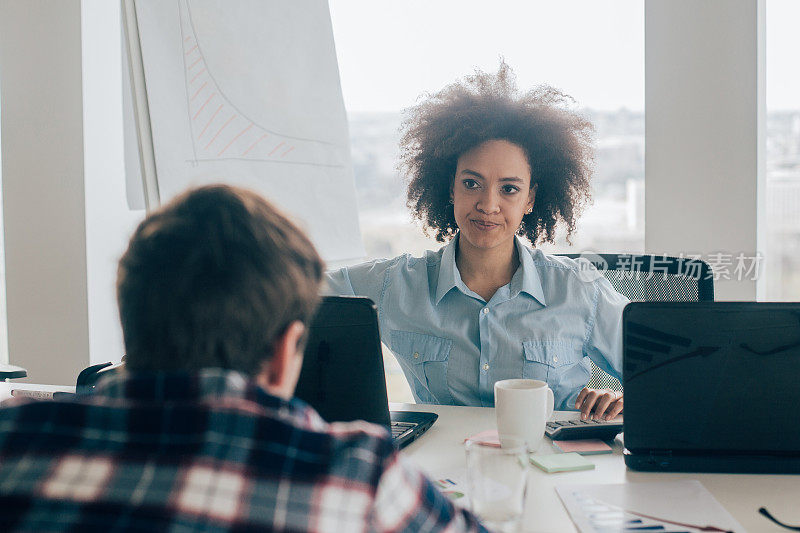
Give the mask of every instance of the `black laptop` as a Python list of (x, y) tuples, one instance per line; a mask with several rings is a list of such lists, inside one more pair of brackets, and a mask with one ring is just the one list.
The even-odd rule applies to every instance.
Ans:
[(800, 473), (800, 418), (796, 412), (800, 396), (800, 303), (712, 302), (669, 303), (665, 302), (636, 302), (628, 305), (623, 312), (625, 413), (624, 426), (625, 462), (631, 469), (651, 471), (782, 473)]
[(366, 297), (324, 297), (311, 324), (302, 368), (295, 395), (315, 408), (324, 419), (330, 422), (339, 421), (363, 420), (391, 428), (394, 443), (401, 448), (411, 443), (429, 428), (439, 416), (435, 413), (406, 411), (389, 411), (385, 377), (378, 325), (377, 311), (373, 302)]

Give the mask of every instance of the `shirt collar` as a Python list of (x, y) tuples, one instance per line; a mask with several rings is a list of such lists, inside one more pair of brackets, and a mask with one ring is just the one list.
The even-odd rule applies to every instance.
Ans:
[[(524, 291), (546, 307), (546, 302), (538, 272), (530, 252), (519, 237), (515, 236), (515, 242), (520, 260), (520, 265), (512, 278), (510, 285), (510, 294), (512, 298)], [(442, 299), (452, 288), (456, 288), (467, 294), (469, 290), (463, 282), (457, 268), (455, 260), (455, 251), (460, 234), (459, 233), (443, 248), (436, 289), (435, 302), (437, 306)]]
[(515, 236), (515, 243), (520, 261), (520, 265), (512, 278), (510, 285), (512, 299), (521, 292), (525, 292), (537, 300), (541, 305), (546, 306), (546, 301), (544, 295), (540, 277), (532, 256), (531, 252), (518, 236)]
[(292, 407), (296, 400), (287, 401), (272, 395), (238, 372), (219, 368), (204, 368), (193, 371), (130, 371), (122, 369), (100, 379), (94, 391), (94, 395), (110, 398), (165, 402), (198, 402), (211, 399), (218, 400), (222, 398), (249, 400), (254, 401), (265, 407), (278, 409), (284, 407)]
[(454, 288), (458, 288), (464, 292), (466, 288), (461, 278), (456, 265), (455, 258), (455, 252), (459, 235), (458, 232), (443, 249), (436, 288), (435, 303), (437, 306), (441, 300), (448, 292)]

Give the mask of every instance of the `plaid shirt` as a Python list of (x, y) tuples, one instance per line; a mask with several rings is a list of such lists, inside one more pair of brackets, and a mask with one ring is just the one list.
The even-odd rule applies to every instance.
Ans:
[(385, 429), (362, 422), (327, 424), (305, 403), (278, 399), (235, 372), (210, 369), (193, 374), (133, 374), (112, 376), (102, 381), (94, 393), (57, 401), (9, 400), (0, 411), (0, 531), (143, 531), (153, 532), (221, 531), (352, 532), (365, 531), (485, 531), (470, 513), (456, 508), (424, 476), (397, 454)]

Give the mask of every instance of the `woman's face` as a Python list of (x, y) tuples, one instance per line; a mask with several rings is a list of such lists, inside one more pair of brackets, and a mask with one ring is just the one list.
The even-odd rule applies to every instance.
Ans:
[(527, 209), (532, 208), (535, 192), (531, 187), (531, 172), (526, 155), (521, 147), (504, 140), (490, 140), (464, 153), (458, 158), (452, 191), (455, 219), (461, 233), (462, 243), (480, 249), (491, 249), (511, 242)]

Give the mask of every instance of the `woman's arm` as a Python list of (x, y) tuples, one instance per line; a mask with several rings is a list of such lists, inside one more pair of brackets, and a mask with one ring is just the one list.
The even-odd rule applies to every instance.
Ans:
[(388, 272), (397, 262), (400, 258), (370, 261), (326, 272), (324, 284), (321, 293), (327, 295), (362, 296), (370, 298), (380, 308), (382, 296)]
[[(621, 380), (622, 376), (622, 312), (629, 300), (617, 292), (606, 278), (600, 277), (595, 282), (594, 310), (592, 328), (588, 335), (584, 351), (601, 370)], [(612, 419), (623, 411), (623, 393), (607, 389), (592, 389), (585, 387), (578, 395), (574, 408), (581, 410), (581, 419), (594, 418)]]

